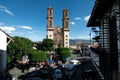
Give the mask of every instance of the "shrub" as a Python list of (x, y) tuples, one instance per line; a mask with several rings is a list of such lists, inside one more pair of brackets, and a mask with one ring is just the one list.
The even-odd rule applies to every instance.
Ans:
[(47, 57), (44, 51), (33, 51), (32, 54), (31, 60), (32, 59), (31, 61), (40, 61), (47, 60)]
[(71, 56), (70, 51), (70, 49), (68, 48), (57, 48), (57, 50), (56, 50), (59, 55), (63, 58), (66, 58)]

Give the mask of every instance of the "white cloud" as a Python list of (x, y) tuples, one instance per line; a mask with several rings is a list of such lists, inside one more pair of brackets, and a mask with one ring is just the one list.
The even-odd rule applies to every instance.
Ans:
[(34, 29), (30, 26), (17, 26), (20, 28), (31, 30)]
[(13, 26), (0, 26), (0, 30), (1, 29), (6, 32), (9, 33), (11, 33), (16, 30)]
[(0, 5), (0, 9), (6, 9), (6, 7), (2, 5)]
[(13, 12), (12, 12), (6, 7), (2, 5), (0, 5), (0, 11), (4, 12), (12, 16), (14, 16)]
[(89, 14), (88, 16), (84, 17), (84, 20), (87, 21), (89, 20), (90, 16)]
[(80, 20), (81, 18), (80, 17), (76, 17), (75, 20)]
[(75, 22), (70, 22), (71, 25), (75, 25)]
[(7, 9), (5, 9), (5, 12), (10, 15), (13, 16), (15, 15), (10, 11)]

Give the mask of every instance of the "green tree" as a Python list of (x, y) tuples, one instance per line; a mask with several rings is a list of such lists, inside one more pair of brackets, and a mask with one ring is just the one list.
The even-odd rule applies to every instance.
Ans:
[(44, 39), (42, 43), (43, 50), (46, 51), (50, 51), (54, 50), (54, 43), (52, 39)]
[(12, 42), (8, 45), (7, 50), (7, 55), (8, 53), (7, 57), (8, 55), (7, 61), (8, 59), (8, 63), (15, 60), (19, 60), (22, 56), (30, 54), (33, 49), (32, 50), (33, 44), (34, 43), (30, 40), (23, 37), (21, 37), (15, 36), (17, 37), (13, 37), (14, 42)]
[(62, 58), (66, 58), (71, 56), (70, 51), (70, 49), (68, 48), (57, 48), (57, 52)]
[(31, 56), (32, 61), (40, 61), (47, 60), (47, 57), (44, 51), (33, 51), (32, 54), (32, 58)]

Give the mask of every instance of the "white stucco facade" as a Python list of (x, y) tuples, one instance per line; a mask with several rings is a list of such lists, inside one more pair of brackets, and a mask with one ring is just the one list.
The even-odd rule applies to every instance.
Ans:
[[(11, 43), (11, 39), (12, 40), (10, 36), (2, 30), (0, 28), (0, 73), (1, 75), (0, 76), (5, 76), (6, 70), (7, 56), (7, 46), (9, 43), (10, 41)], [(7, 41), (7, 39), (8, 39), (8, 40)]]
[(69, 47), (69, 31), (64, 31), (64, 47), (70, 48)]
[(0, 29), (0, 43), (1, 41), (0, 46), (0, 50), (6, 50), (7, 37), (5, 33), (3, 33)]
[(53, 41), (54, 38), (53, 31), (49, 31), (48, 29), (48, 36), (47, 34), (48, 38), (48, 39), (52, 39)]
[(3, 33), (0, 29), (0, 43), (1, 41), (0, 46), (0, 51), (1, 59), (0, 57), (1, 61), (0, 59), (1, 63), (1, 66), (0, 64), (1, 70), (5, 70), (6, 68), (6, 50), (7, 46), (6, 48), (7, 44), (6, 45), (7, 41), (7, 37), (5, 33)]

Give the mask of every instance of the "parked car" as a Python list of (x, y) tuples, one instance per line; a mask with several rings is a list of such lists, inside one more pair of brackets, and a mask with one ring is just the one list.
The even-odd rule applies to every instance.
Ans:
[(73, 75), (75, 71), (75, 67), (73, 62), (70, 62), (65, 68), (65, 75), (69, 77), (70, 79), (72, 75)]
[(55, 72), (55, 79), (60, 80), (62, 80), (63, 76), (62, 75), (62, 71), (60, 69), (56, 69)]
[(81, 57), (80, 59), (76, 59), (78, 60), (82, 63), (81, 64), (85, 63), (89, 62), (87, 63), (91, 62), (91, 61), (90, 57)]
[(77, 60), (73, 59), (75, 60), (70, 60), (71, 63), (72, 61), (75, 66), (78, 66), (82, 63), (78, 60)]

